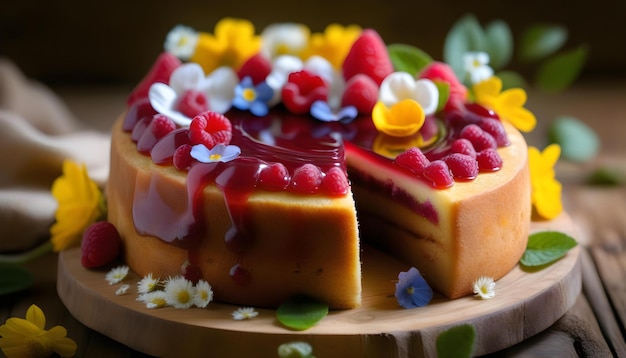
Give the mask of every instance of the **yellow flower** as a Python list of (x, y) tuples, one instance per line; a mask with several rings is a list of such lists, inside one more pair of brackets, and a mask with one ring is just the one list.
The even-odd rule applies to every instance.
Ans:
[(310, 38), (309, 49), (305, 52), (304, 59), (315, 55), (320, 56), (326, 59), (332, 64), (334, 68), (340, 68), (352, 45), (361, 33), (361, 27), (354, 25), (344, 27), (338, 24), (331, 24), (326, 27), (324, 33), (313, 33)]
[(410, 99), (405, 99), (398, 102), (388, 109), (382, 101), (378, 101), (374, 107), (372, 113), (372, 120), (378, 131), (394, 137), (401, 137), (410, 136), (416, 133), (422, 126), (425, 120), (425, 115), (423, 109), (419, 103)]
[(529, 147), (529, 163), (531, 178), (531, 202), (535, 209), (537, 214), (543, 218), (549, 220), (558, 216), (563, 210), (561, 199), (561, 192), (562, 186), (555, 178), (555, 174), (554, 167), (560, 155), (560, 146), (557, 144), (552, 144), (544, 149), (543, 153), (534, 147)]
[(77, 347), (76, 343), (71, 339), (66, 337), (67, 333), (66, 329), (61, 326), (56, 326), (48, 330), (44, 329), (46, 321), (43, 311), (37, 305), (31, 305), (26, 312), (26, 319), (16, 318), (9, 318), (4, 325), (0, 326), (0, 347), (7, 358), (30, 357), (47, 357), (55, 353), (63, 357), (70, 357), (75, 354)]
[(259, 52), (261, 45), (261, 38), (255, 35), (255, 29), (253, 24), (249, 21), (230, 18), (225, 18), (216, 23), (214, 35), (202, 32), (199, 36), (195, 51), (191, 57), (190, 60), (201, 65), (207, 75), (217, 68), (223, 66), (227, 66), (236, 70), (240, 68), (246, 60)]
[(92, 181), (88, 175), (85, 165), (81, 166), (67, 159), (63, 164), (63, 175), (54, 181), (51, 192), (59, 204), (56, 213), (56, 221), (50, 230), (53, 247), (54, 251), (59, 252), (73, 245), (79, 244), (84, 230), (105, 213), (104, 204), (104, 198), (96, 183)]
[(533, 113), (523, 107), (527, 98), (526, 92), (520, 88), (514, 88), (502, 91), (502, 82), (500, 78), (496, 77), (491, 77), (488, 79), (480, 82), (472, 86), (476, 103), (493, 110), (499, 115), (501, 119), (509, 122), (519, 130), (525, 132), (529, 132), (533, 130), (536, 125), (536, 119)]

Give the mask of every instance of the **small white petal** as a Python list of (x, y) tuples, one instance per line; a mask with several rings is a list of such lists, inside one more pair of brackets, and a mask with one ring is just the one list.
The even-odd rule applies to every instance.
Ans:
[(155, 83), (150, 87), (149, 94), (149, 99), (152, 106), (156, 111), (167, 116), (180, 126), (184, 127), (188, 127), (192, 119), (175, 110), (174, 108), (178, 97), (175, 91), (167, 85), (163, 83)]
[(435, 113), (438, 106), (439, 94), (438, 90), (435, 84), (429, 79), (421, 79), (416, 81), (416, 100), (423, 108), (425, 115), (429, 115)]
[(279, 53), (279, 51), (286, 51), (291, 54), (296, 54), (305, 49), (308, 43), (309, 31), (307, 27), (303, 25), (294, 23), (276, 23), (266, 27), (261, 34), (262, 40), (262, 52), (267, 58), (272, 58), (286, 53)]
[(404, 72), (394, 72), (385, 78), (382, 82), (379, 91), (379, 100), (383, 102), (388, 108), (402, 100), (407, 99), (412, 99), (419, 103), (423, 108), (426, 115), (432, 114), (437, 110), (439, 94), (436, 86), (430, 79), (422, 79), (416, 80), (411, 74)]
[(230, 109), (235, 93), (235, 88), (239, 83), (239, 79), (235, 71), (229, 67), (224, 66), (216, 69), (207, 77), (200, 90), (204, 91), (209, 102), (209, 109), (212, 111), (223, 114)]
[(202, 67), (196, 63), (186, 63), (175, 69), (172, 73), (169, 80), (169, 85), (178, 95), (182, 95), (187, 90), (200, 88), (205, 76)]

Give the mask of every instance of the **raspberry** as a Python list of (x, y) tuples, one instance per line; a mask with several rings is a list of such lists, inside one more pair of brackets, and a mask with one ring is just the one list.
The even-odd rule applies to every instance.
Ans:
[(185, 170), (191, 166), (193, 159), (190, 154), (192, 146), (188, 144), (184, 144), (178, 147), (177, 147), (172, 158), (173, 163), (174, 167), (180, 170)]
[(433, 61), (423, 69), (419, 76), (421, 78), (428, 78), (435, 82), (443, 82), (449, 84), (449, 97), (444, 108), (444, 112), (456, 111), (462, 109), (464, 103), (467, 97), (467, 89), (456, 76), (455, 72), (448, 64), (437, 61)]
[(327, 172), (322, 181), (321, 186), (321, 190), (325, 193), (331, 196), (342, 196), (347, 194), (349, 190), (349, 183), (347, 177), (345, 173), (341, 168), (337, 167), (333, 167)]
[(164, 115), (160, 114), (154, 115), (149, 124), (147, 129), (143, 131), (143, 133), (137, 142), (137, 147), (138, 151), (143, 152), (149, 151), (153, 148), (157, 141), (176, 129), (175, 123), (168, 117)]
[(510, 144), (509, 140), (503, 125), (501, 121), (497, 119), (489, 118), (486, 117), (481, 119), (478, 123), (479, 127), (492, 136), (495, 140), (498, 147), (506, 146)]
[(494, 148), (488, 148), (479, 152), (476, 159), (477, 160), (480, 171), (485, 172), (490, 172), (499, 170), (502, 166), (503, 162), (499, 154)]
[(192, 144), (203, 144), (210, 149), (219, 144), (229, 144), (232, 136), (232, 128), (230, 120), (223, 115), (215, 112), (208, 111), (199, 114), (192, 119), (189, 130), (189, 137)]
[(418, 174), (422, 173), (424, 169), (430, 162), (419, 148), (413, 147), (398, 155), (395, 159), (395, 163), (399, 166), (407, 169), (414, 173)]
[(284, 86), (281, 93), (283, 103), (290, 112), (296, 114), (303, 114), (309, 112), (312, 103), (319, 100), (326, 101), (328, 96), (328, 87), (325, 81), (321, 77), (303, 69), (302, 71), (293, 72), (289, 74), (287, 83)]
[(134, 89), (127, 99), (127, 104), (129, 106), (139, 99), (148, 97), (149, 88), (150, 88), (152, 84), (157, 82), (168, 83), (172, 72), (181, 65), (181, 61), (174, 55), (168, 52), (162, 52), (159, 56), (151, 68), (148, 73)]
[(187, 259), (181, 266), (181, 273), (183, 277), (187, 280), (192, 282), (194, 285), (198, 283), (202, 278), (202, 274), (200, 268), (196, 265), (192, 265)]
[(250, 77), (255, 85), (263, 82), (270, 73), (272, 68), (270, 61), (265, 57), (259, 53), (249, 58), (242, 66), (237, 73), (239, 79), (242, 79), (246, 77)]
[(360, 73), (368, 76), (379, 86), (385, 77), (393, 72), (394, 68), (389, 56), (386, 46), (379, 34), (375, 30), (369, 29), (365, 29), (360, 35), (354, 43), (346, 56), (342, 67), (344, 79), (348, 81), (354, 76)]
[(453, 176), (453, 177), (465, 180), (470, 180), (475, 178), (478, 174), (479, 169), (477, 161), (469, 155), (457, 153), (453, 153), (445, 157), (444, 160)]
[(426, 179), (430, 180), (433, 186), (440, 189), (451, 187), (454, 183), (454, 180), (446, 163), (442, 160), (435, 160), (425, 167), (423, 175)]
[(188, 117), (192, 118), (201, 113), (209, 110), (209, 106), (208, 101), (206, 95), (201, 91), (192, 89), (190, 90), (186, 90), (178, 99), (174, 107), (180, 112)]
[(374, 106), (378, 98), (378, 85), (369, 76), (362, 74), (357, 74), (348, 81), (342, 97), (342, 105), (343, 107), (351, 105), (356, 107), (359, 113), (371, 113)]
[(312, 164), (308, 163), (296, 169), (292, 178), (291, 189), (293, 192), (305, 194), (311, 194), (317, 192), (319, 188), (322, 181), (322, 173), (318, 167)]
[(497, 148), (497, 144), (494, 138), (488, 133), (481, 129), (478, 125), (474, 124), (469, 124), (462, 129), (460, 133), (460, 137), (467, 139), (471, 142), (477, 152), (481, 151), (487, 148)]
[(105, 221), (101, 221), (90, 225), (83, 234), (81, 246), (81, 264), (87, 268), (92, 268), (101, 267), (111, 263), (116, 259), (120, 252), (121, 244), (121, 238), (116, 228), (110, 223)]
[(452, 153), (458, 153), (468, 155), (472, 157), (472, 158), (476, 158), (476, 152), (473, 145), (472, 144), (468, 139), (463, 138), (459, 138), (459, 139), (454, 140), (451, 145), (450, 149)]
[(259, 175), (258, 182), (261, 187), (266, 190), (273, 191), (278, 191), (286, 189), (289, 184), (290, 180), (289, 172), (285, 166), (281, 163), (273, 163), (262, 170)]

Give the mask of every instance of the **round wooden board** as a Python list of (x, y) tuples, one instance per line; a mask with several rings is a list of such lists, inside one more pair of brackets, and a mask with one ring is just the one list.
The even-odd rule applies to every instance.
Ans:
[[(333, 311), (317, 325), (305, 331), (294, 331), (284, 327), (275, 319), (275, 310), (259, 309), (259, 315), (252, 320), (234, 321), (231, 315), (237, 306), (212, 302), (206, 309), (193, 308), (185, 310), (170, 308), (149, 309), (137, 300), (136, 284), (140, 278), (131, 272), (124, 282), (130, 284), (129, 293), (119, 296), (115, 295), (118, 285), (111, 286), (104, 280), (105, 272), (83, 268), (80, 263), (80, 252), (78, 248), (63, 251), (59, 257), (57, 291), (68, 310), (83, 324), (136, 350), (152, 355), (163, 357), (276, 357), (279, 344), (294, 341), (306, 341), (312, 345), (314, 354), (319, 357), (405, 357), (436, 356), (436, 339), (440, 332), (457, 325), (469, 323), (475, 326), (477, 334), (475, 355), (481, 355), (497, 351), (513, 345), (548, 328), (573, 305), (581, 289), (579, 247), (570, 250), (564, 258), (541, 270), (533, 272), (524, 271), (518, 266), (496, 283), (496, 297), (483, 301), (470, 296), (452, 300), (436, 295), (428, 306), (409, 310), (400, 308), (394, 296), (395, 279), (400, 271), (406, 271), (409, 266), (369, 247), (363, 247), (363, 304), (359, 309)], [(573, 223), (566, 214), (555, 220), (541, 224), (533, 223), (533, 231), (546, 230), (558, 230), (576, 237)]]

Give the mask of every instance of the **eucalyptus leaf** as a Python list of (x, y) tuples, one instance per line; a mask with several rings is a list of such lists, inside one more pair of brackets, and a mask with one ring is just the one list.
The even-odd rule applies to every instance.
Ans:
[(496, 20), (486, 26), (485, 31), (486, 50), (490, 57), (490, 61), (489, 65), (496, 71), (505, 67), (511, 60), (513, 53), (513, 37), (510, 28), (504, 21)]
[(389, 44), (388, 49), (389, 55), (395, 70), (409, 73), (413, 75), (417, 74), (425, 67), (433, 61), (432, 57), (425, 52), (414, 46), (403, 44)]
[(542, 266), (553, 262), (564, 256), (569, 250), (577, 245), (577, 242), (571, 237), (564, 233), (555, 231), (544, 231), (530, 235), (526, 249), (520, 261), (522, 265), (529, 267)]
[(474, 15), (469, 14), (460, 18), (449, 31), (444, 42), (444, 61), (451, 66), (458, 78), (463, 78), (464, 70), (463, 60), (464, 54), (470, 51), (486, 51), (486, 43), (485, 34), (480, 24)]
[(329, 306), (325, 303), (307, 296), (294, 296), (279, 306), (276, 311), (276, 315), (279, 322), (288, 327), (297, 330), (305, 330), (315, 325), (328, 314)]
[(542, 89), (549, 92), (559, 92), (567, 87), (577, 78), (583, 67), (587, 57), (588, 51), (587, 46), (582, 45), (574, 49), (557, 55), (551, 58), (541, 65), (536, 74), (535, 81), (537, 86)]
[(469, 324), (462, 325), (453, 327), (439, 334), (436, 343), (438, 358), (457, 358), (472, 357), (475, 349), (476, 331), (474, 326)]
[(33, 285), (34, 279), (31, 273), (22, 267), (17, 265), (6, 265), (2, 264), (0, 267), (0, 296), (21, 291)]
[(561, 148), (561, 156), (565, 159), (577, 162), (585, 162), (596, 156), (599, 150), (600, 142), (596, 133), (588, 126), (577, 118), (565, 116), (560, 116), (551, 123), (548, 134), (551, 142), (559, 144)]
[(537, 24), (530, 27), (523, 32), (521, 38), (519, 45), (519, 54), (520, 60), (528, 62), (535, 61), (545, 58), (557, 52), (565, 43), (568, 37), (568, 33), (566, 28), (559, 25)]

